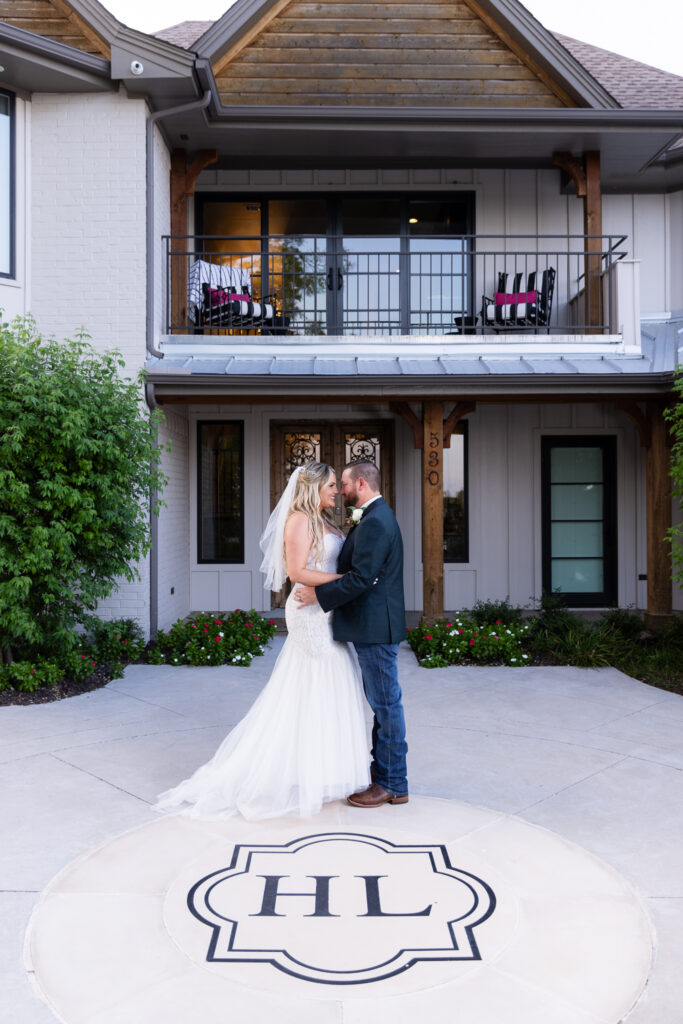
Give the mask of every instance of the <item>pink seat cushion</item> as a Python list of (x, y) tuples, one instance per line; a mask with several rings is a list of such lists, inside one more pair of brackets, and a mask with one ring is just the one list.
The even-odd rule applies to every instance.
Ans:
[(531, 290), (526, 292), (509, 293), (499, 292), (495, 292), (495, 305), (519, 304), (524, 303), (535, 303), (537, 299), (537, 290)]
[(247, 294), (240, 295), (232, 293), (225, 289), (219, 288), (209, 288), (210, 302), (212, 306), (221, 305), (231, 301), (250, 302), (252, 298)]

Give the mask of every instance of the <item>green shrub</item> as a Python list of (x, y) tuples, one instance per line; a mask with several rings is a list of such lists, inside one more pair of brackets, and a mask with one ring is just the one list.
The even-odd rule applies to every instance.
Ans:
[(522, 607), (509, 604), (509, 598), (502, 601), (486, 601), (480, 600), (476, 602), (472, 609), (465, 613), (471, 618), (479, 621), (491, 623), (502, 622), (509, 624), (518, 624), (524, 622), (524, 611)]
[(141, 378), (132, 380), (121, 377), (123, 362), (118, 352), (98, 353), (81, 337), (63, 342), (40, 337), (31, 318), (0, 324), (0, 650), (8, 663), (41, 654), (59, 658), (73, 648), (73, 631), (118, 584), (119, 578), (139, 579), (136, 564), (149, 548), (149, 494), (166, 482), (160, 468), (162, 450), (156, 440), (156, 427), (163, 417), (146, 409)]
[(179, 620), (165, 633), (160, 632), (148, 653), (148, 661), (153, 664), (162, 664), (199, 666), (208, 665), (249, 665), (253, 657), (262, 654), (266, 645), (276, 630), (274, 620), (265, 620), (254, 610), (245, 611), (239, 610), (215, 614), (203, 613), (187, 620)]
[(518, 666), (528, 663), (530, 657), (523, 648), (523, 642), (529, 634), (530, 625), (519, 623), (505, 623), (501, 620), (485, 621), (472, 619), (468, 614), (462, 613), (450, 620), (440, 620), (429, 626), (423, 623), (408, 631), (408, 641), (422, 666), (428, 668), (444, 667), (450, 665), (472, 662)]
[(33, 661), (16, 661), (3, 666), (0, 675), (0, 690), (12, 688), (21, 692), (34, 692), (41, 687), (57, 685), (63, 677), (64, 673), (60, 665), (53, 661), (40, 659)]
[(93, 623), (92, 639), (96, 657), (98, 661), (107, 662), (119, 661), (123, 662), (134, 661), (138, 659), (145, 645), (143, 634), (139, 625), (135, 620), (128, 618), (106, 621), (99, 620)]

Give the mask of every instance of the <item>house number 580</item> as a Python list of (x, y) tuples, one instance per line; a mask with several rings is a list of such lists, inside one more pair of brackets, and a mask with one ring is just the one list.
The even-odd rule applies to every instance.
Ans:
[(438, 436), (435, 432), (431, 432), (429, 441), (428, 464), (430, 471), (428, 474), (427, 479), (430, 486), (435, 487), (439, 484), (440, 476), (438, 469), (440, 465), (440, 455), (439, 451), (440, 445), (440, 441)]

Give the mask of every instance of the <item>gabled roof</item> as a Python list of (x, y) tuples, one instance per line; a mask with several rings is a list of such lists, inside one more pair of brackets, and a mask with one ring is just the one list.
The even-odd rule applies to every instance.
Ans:
[[(249, 95), (249, 59), (259, 60), (261, 41), (266, 48), (281, 49), (278, 58), (300, 78), (310, 79), (316, 90), (323, 84), (323, 105), (345, 104), (352, 98), (355, 106), (429, 106), (430, 74), (417, 90), (414, 83), (421, 76), (411, 72), (411, 53), (424, 57), (430, 49), (430, 37), (446, 59), (449, 53), (448, 40), (457, 41), (458, 32), (487, 35), (504, 56), (498, 68), (496, 58), (481, 58), (478, 41), (468, 42), (475, 55), (471, 60), (465, 45), (461, 75), (437, 77), (442, 88), (430, 91), (435, 106), (567, 106), (608, 109), (619, 106), (610, 94), (518, 0), (435, 0), (427, 18), (419, 5), (408, 5), (403, 18), (393, 18), (390, 38), (376, 27), (389, 22), (380, 4), (367, 4), (357, 17), (349, 17), (343, 3), (337, 13), (337, 0), (313, 7), (295, 0), (239, 0), (192, 45), (196, 53), (211, 60), (216, 77), (226, 76), (225, 106), (257, 102)], [(363, 79), (362, 68), (371, 66), (386, 72), (383, 61), (364, 56), (364, 51), (375, 51), (377, 46), (397, 49), (394, 84), (378, 74), (379, 90), (354, 86), (354, 78)], [(310, 98), (292, 76), (274, 90), (274, 99), (265, 99), (264, 104), (311, 106)], [(478, 62), (490, 65), (483, 77), (490, 82), (491, 102), (486, 101), (483, 88), (468, 90), (463, 80), (450, 97), (448, 82), (467, 79)], [(360, 67), (347, 72), (343, 66), (355, 49)], [(519, 66), (510, 71), (506, 66), (517, 61)], [(515, 85), (514, 78), (532, 77)], [(291, 47), (283, 59), (282, 46)], [(307, 51), (320, 47), (312, 58)], [(315, 82), (317, 68), (322, 74)]]
[[(663, 70), (559, 33), (552, 33), (556, 39), (616, 100), (624, 109), (683, 109), (683, 78)], [(156, 33), (157, 37), (189, 50), (217, 23), (206, 20), (202, 21), (185, 21)]]

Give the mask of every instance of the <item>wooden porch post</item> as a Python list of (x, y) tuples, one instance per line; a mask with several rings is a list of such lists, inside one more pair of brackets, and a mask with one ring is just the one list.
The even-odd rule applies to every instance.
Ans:
[(648, 406), (650, 426), (650, 442), (647, 448), (646, 461), (646, 517), (647, 539), (647, 618), (649, 624), (655, 626), (664, 622), (672, 615), (672, 593), (670, 545), (666, 537), (672, 522), (669, 434), (663, 415), (663, 405), (652, 401)]
[[(596, 253), (596, 255), (587, 255), (585, 261), (585, 306), (586, 324), (590, 327), (596, 327), (602, 323), (601, 265), (602, 239), (598, 237), (586, 238), (586, 248), (588, 253)], [(602, 236), (602, 229), (601, 181), (600, 168), (600, 153), (596, 151), (585, 152), (586, 193), (584, 199), (584, 235)]]
[(424, 402), (422, 464), (422, 507), (423, 513), (422, 536), (423, 586), (423, 614), (426, 621), (431, 622), (443, 616), (444, 606), (443, 512), (443, 401), (429, 400)]
[[(193, 246), (188, 245), (189, 239), (182, 239), (187, 233), (187, 201), (194, 193), (197, 177), (207, 165), (217, 160), (217, 150), (202, 150), (198, 152), (192, 163), (188, 169), (185, 149), (174, 149), (171, 154), (170, 196), (171, 206), (171, 239), (171, 252), (178, 254), (171, 258), (170, 275), (171, 307), (171, 320), (177, 325), (187, 325), (187, 292), (189, 260)], [(187, 333), (186, 327), (175, 328), (177, 333)]]
[[(601, 180), (600, 159), (600, 151), (588, 151), (584, 153), (583, 162), (572, 156), (570, 152), (562, 151), (553, 153), (553, 162), (570, 176), (575, 184), (577, 196), (583, 199), (584, 219), (584, 235), (602, 236)], [(602, 238), (585, 238), (584, 277), (584, 314), (587, 333), (594, 333), (591, 329), (602, 323), (601, 264)]]

